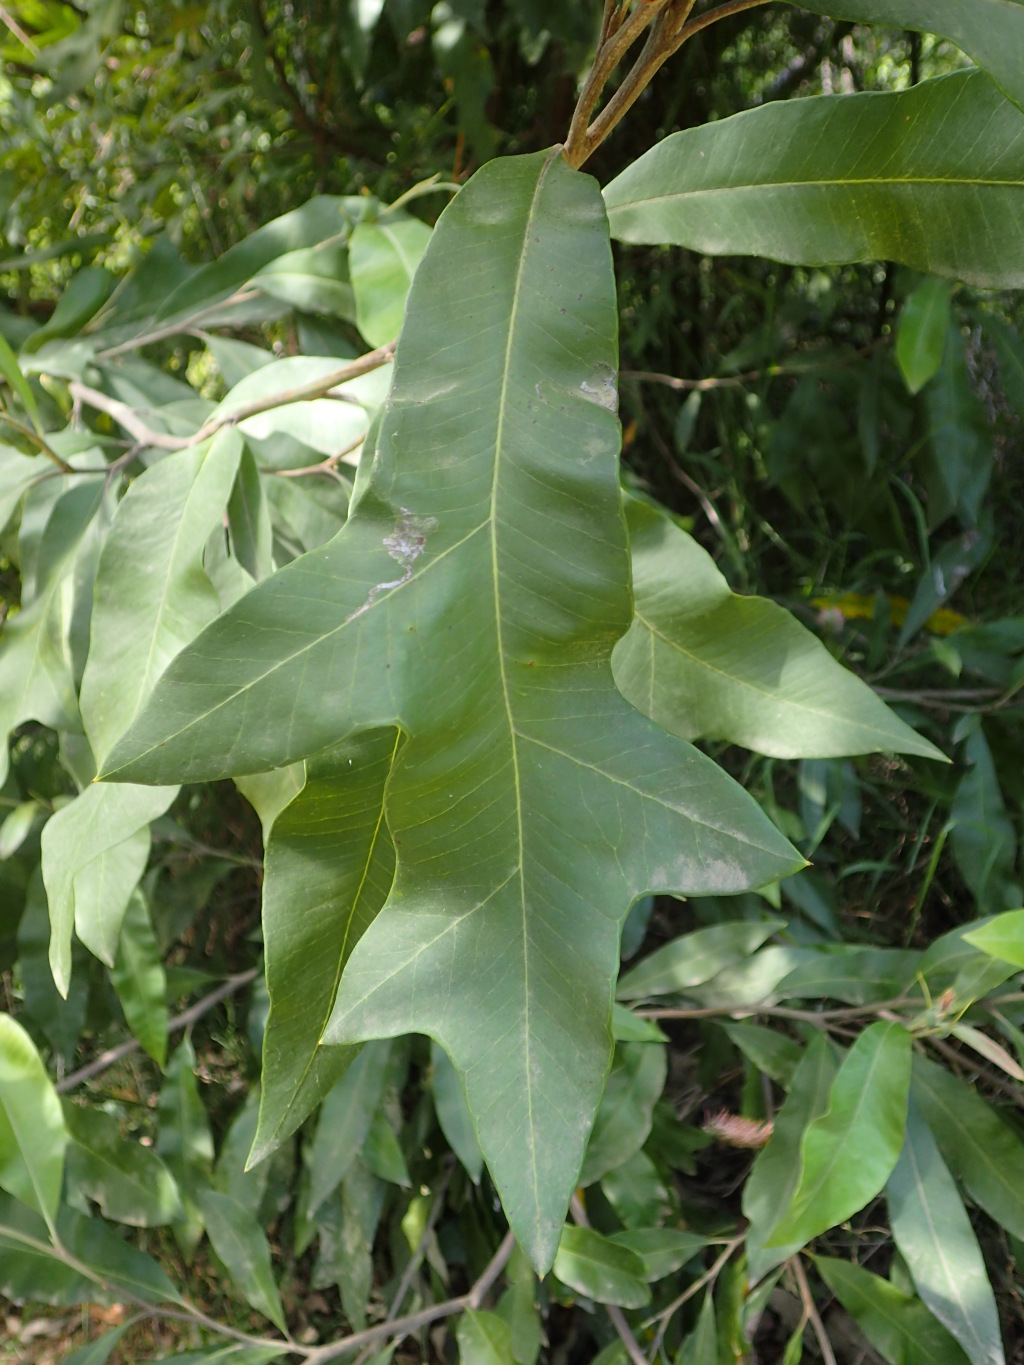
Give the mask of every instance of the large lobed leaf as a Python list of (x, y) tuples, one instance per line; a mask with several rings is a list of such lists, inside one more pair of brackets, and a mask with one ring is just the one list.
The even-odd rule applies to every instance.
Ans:
[(179, 656), (107, 763), (107, 775), (125, 781), (189, 780), (265, 770), (321, 751), (354, 731), (397, 724), (408, 737), (388, 784), (387, 817), (397, 852), (397, 874), (387, 903), (352, 953), (325, 1039), (338, 1044), (418, 1030), (439, 1040), (459, 1070), (484, 1152), (514, 1228), (538, 1269), (549, 1267), (609, 1064), (612, 995), (620, 926), (634, 898), (650, 890), (730, 893), (786, 874), (799, 860), (747, 797), (707, 759), (636, 713), (614, 688), (609, 654), (630, 621), (629, 563), (617, 473), (615, 296), (607, 226), (597, 187), (552, 152), (491, 163), (466, 186), (439, 221), (410, 294), (393, 386), (345, 528), (330, 544), (294, 562), (246, 596)]
[(629, 167), (604, 190), (613, 234), (624, 241), (683, 245), (708, 254), (750, 254), (805, 265), (888, 259), (985, 287), (1018, 287), (1024, 283), (1024, 117), (981, 72), (964, 72), (925, 82), (904, 93), (875, 93), (777, 102), (665, 138)]

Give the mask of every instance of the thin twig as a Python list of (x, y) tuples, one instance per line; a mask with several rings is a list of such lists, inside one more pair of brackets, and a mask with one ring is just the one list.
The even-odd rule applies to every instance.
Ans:
[(167, 450), (179, 450), (189, 443), (186, 439), (152, 429), (137, 415), (137, 410), (122, 401), (113, 398), (79, 381), (72, 380), (68, 387), (72, 397), (77, 403), (83, 403), (109, 416), (141, 444)]
[(790, 1263), (797, 1282), (806, 1318), (811, 1322), (825, 1365), (837, 1365), (836, 1358), (822, 1320), (812, 1296), (804, 1268), (798, 1256), (792, 1258)]
[(183, 318), (148, 333), (141, 334), (131, 339), (96, 353), (95, 360), (102, 361), (193, 330), (199, 322), (231, 306), (250, 301), (260, 295), (261, 290), (243, 288), (232, 295)]
[(680, 42), (684, 42), (705, 28), (721, 20), (768, 3), (768, 0), (729, 0), (729, 3), (725, 3), (710, 11), (704, 13), (686, 25), (679, 35)]
[(362, 446), (365, 440), (365, 436), (360, 436), (337, 453), (316, 464), (296, 469), (261, 469), (262, 473), (274, 474), (279, 477), (292, 478), (320, 473), (335, 473), (337, 464)]
[(782, 1006), (752, 1005), (737, 1006), (733, 1005), (692, 1008), (639, 1009), (635, 1011), (636, 1017), (656, 1020), (679, 1020), (756, 1015), (809, 1022), (820, 1027), (835, 1022), (877, 1016), (884, 1011), (909, 1006), (919, 1010), (921, 1002), (903, 996), (872, 1004), (817, 1011), (803, 1010)]
[[(253, 980), (260, 973), (257, 967), (230, 977), (212, 992), (169, 1021), (168, 1033), (174, 1033), (189, 1026), (218, 1004)], [(104, 1052), (87, 1064), (58, 1081), (55, 1087), (59, 1093), (66, 1093), (141, 1048), (139, 1042), (133, 1038), (128, 1040)]]
[(650, 1360), (656, 1359), (669, 1323), (674, 1313), (706, 1286), (714, 1284), (721, 1270), (738, 1247), (742, 1244), (745, 1234), (740, 1234), (728, 1242), (712, 1266), (665, 1308), (642, 1324), (645, 1329), (658, 1323), (658, 1330), (650, 1350)]
[[(620, 1307), (610, 1304), (604, 1304), (605, 1310), (627, 1353), (634, 1365), (650, 1365)], [(586, 1228), (591, 1226), (579, 1194), (573, 1194), (570, 1203), (570, 1210), (574, 1221), (578, 1226)]]
[(60, 472), (67, 474), (74, 474), (78, 472), (59, 455), (48, 443), (43, 435), (32, 428), (24, 425), (11, 416), (4, 410), (0, 409), (0, 420), (31, 442), (43, 454), (54, 463)]
[(8, 11), (5, 7), (0, 6), (0, 21), (8, 28), (11, 33), (34, 58), (40, 58), (40, 50), (34, 42)]

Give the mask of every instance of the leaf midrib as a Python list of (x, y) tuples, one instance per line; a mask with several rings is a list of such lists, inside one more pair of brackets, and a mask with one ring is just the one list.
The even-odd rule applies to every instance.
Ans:
[(609, 216), (639, 207), (724, 194), (741, 194), (762, 190), (797, 191), (803, 190), (871, 187), (910, 186), (1024, 190), (1024, 179), (999, 179), (894, 176), (890, 177), (856, 177), (837, 179), (754, 181), (747, 183), (678, 190), (663, 194), (630, 199), (621, 203), (608, 205)]

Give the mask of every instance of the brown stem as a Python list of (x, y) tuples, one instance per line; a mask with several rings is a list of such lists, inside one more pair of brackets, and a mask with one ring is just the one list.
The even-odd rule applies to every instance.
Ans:
[(48, 443), (43, 436), (32, 428), (24, 425), (12, 417), (5, 410), (0, 410), (0, 420), (9, 426), (35, 445), (39, 451), (52, 461), (60, 472), (68, 474), (74, 474), (78, 472), (59, 455)]
[(821, 1318), (812, 1296), (804, 1268), (798, 1257), (794, 1257), (790, 1263), (798, 1286), (803, 1307), (805, 1318), (811, 1322), (819, 1347), (825, 1365), (837, 1365), (835, 1354)]
[(705, 28), (725, 18), (765, 4), (769, 0), (729, 0), (729, 1), (703, 14), (685, 26), (678, 36), (680, 44), (686, 41)]

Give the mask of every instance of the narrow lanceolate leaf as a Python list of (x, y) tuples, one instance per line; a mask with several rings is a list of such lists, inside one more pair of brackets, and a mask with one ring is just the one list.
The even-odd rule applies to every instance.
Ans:
[(1013, 910), (997, 916), (984, 925), (963, 934), (964, 941), (992, 957), (1013, 965), (1019, 969), (1024, 969), (1024, 910)]
[(1024, 4), (1019, 0), (799, 0), (802, 8), (828, 16), (933, 33), (949, 39), (990, 75), (1008, 97), (1024, 108), (1024, 71), (1020, 59), (1024, 46)]
[(865, 1029), (847, 1053), (832, 1086), (827, 1113), (809, 1123), (801, 1143), (801, 1176), (792, 1200), (768, 1239), (768, 1246), (803, 1245), (817, 1235), (846, 1220), (879, 1193), (896, 1164), (904, 1140), (911, 1057), (911, 1036), (898, 1024), (879, 1021)]
[(322, 1105), (315, 1137), (309, 1151), (310, 1185), (308, 1212), (312, 1216), (341, 1181), (362, 1149), (381, 1098), (391, 1044), (387, 1041), (378, 1041), (365, 1046), (347, 1071), (328, 1094)]
[[(630, 620), (629, 564), (617, 474), (615, 299), (607, 227), (596, 186), (552, 152), (491, 162), (462, 190), (440, 219), (412, 287), (391, 391), (355, 510), (331, 544), (298, 559), (239, 601), (172, 664), (145, 710), (108, 760), (108, 776), (150, 781), (261, 771), (319, 752), (355, 730), (399, 723), (408, 738), (388, 783), (387, 817), (399, 859), (394, 887), (346, 966), (325, 1041), (335, 1044), (414, 1031), (435, 1036), (460, 1070), (483, 1150), (517, 1235), (539, 1270), (550, 1264), (607, 1071), (619, 928), (634, 900), (650, 889), (727, 893), (785, 875), (799, 860), (747, 797), (709, 761), (632, 710), (613, 686), (609, 653)], [(440, 349), (448, 357), (442, 383), (435, 365)]]
[(978, 1243), (952, 1176), (944, 1164), (932, 1134), (914, 1104), (910, 1105), (904, 1149), (886, 1187), (891, 1228), (896, 1245), (906, 1262), (920, 1297), (934, 1315), (958, 1339), (974, 1365), (1003, 1365), (1004, 1358), (995, 1299)]
[(895, 716), (865, 683), (835, 661), (818, 639), (783, 608), (765, 599), (734, 594), (708, 554), (694, 540), (653, 507), (632, 498), (627, 502), (636, 614), (629, 632), (615, 647), (613, 666), (616, 683), (626, 699), (660, 725), (685, 739), (708, 738), (726, 740), (771, 756), (788, 758), (842, 756), (882, 750), (942, 758), (938, 750)]
[(708, 254), (751, 254), (804, 265), (888, 259), (985, 287), (1018, 287), (1024, 280), (1024, 115), (980, 72), (966, 72), (924, 82), (901, 94), (877, 93), (780, 101), (665, 138), (617, 177), (604, 191), (613, 234), (625, 241), (683, 245)]
[(955, 1340), (932, 1314), (922, 1301), (862, 1267), (837, 1258), (815, 1257), (814, 1264), (823, 1280), (889, 1365), (967, 1365), (967, 1358)]
[(413, 275), (430, 239), (430, 229), (419, 220), (400, 212), (373, 223), (360, 223), (353, 231), (349, 246), (349, 266), (356, 302), (358, 329), (372, 346), (384, 345), (398, 336)]
[(269, 1246), (265, 1234), (251, 1211), (228, 1195), (212, 1189), (200, 1191), (198, 1199), (207, 1233), (214, 1250), (227, 1269), (232, 1280), (249, 1304), (274, 1322), (283, 1332), (286, 1328), (280, 1296), (274, 1279)]
[(785, 920), (768, 919), (761, 922), (736, 921), (713, 926), (683, 935), (662, 946), (624, 974), (618, 984), (617, 995), (620, 1000), (635, 1000), (680, 992), (709, 981), (723, 970), (746, 959), (774, 933), (785, 926)]
[(664, 1089), (667, 1072), (666, 1048), (658, 1044), (636, 1043), (620, 1045), (601, 1100), (579, 1179), (581, 1185), (590, 1185), (629, 1160), (641, 1149), (651, 1130), (654, 1107)]
[(366, 732), (309, 761), (305, 787), (275, 820), (267, 843), (263, 897), (263, 921), (266, 973), (271, 1006), (264, 1038), (260, 1120), (249, 1164), (262, 1160), (307, 1117), (355, 1057), (354, 1049), (319, 1045), (333, 1007), (342, 970), (357, 943), (385, 901), (393, 879), (395, 853), (383, 814), (384, 787), (395, 758), (400, 732), (390, 729)]
[(802, 1170), (801, 1145), (806, 1130), (827, 1113), (830, 1093), (836, 1074), (836, 1062), (824, 1034), (817, 1034), (809, 1045), (794, 1073), (788, 1096), (777, 1114), (771, 1138), (756, 1158), (743, 1192), (742, 1209), (749, 1222), (747, 1241), (749, 1275), (752, 1285), (800, 1248), (800, 1242), (781, 1249), (767, 1246), (771, 1234), (791, 1202), (799, 1184)]
[(101, 555), (94, 593), (89, 655), (81, 688), (82, 715), (94, 754), (100, 762), (136, 714), (171, 659), (220, 611), (217, 595), (202, 566), (201, 555), (212, 530), (219, 525), (231, 493), (242, 450), (241, 438), (233, 428), (224, 429), (212, 443), (181, 451), (151, 466), (132, 483), (118, 507)]
[(941, 365), (951, 320), (951, 287), (944, 281), (930, 277), (923, 281), (908, 298), (901, 313), (897, 331), (896, 358), (907, 388), (911, 394), (916, 394), (933, 378)]
[(51, 1228), (58, 1205), (68, 1136), (59, 1100), (33, 1044), (25, 1030), (7, 1014), (0, 1014), (0, 1186), (25, 1204), (39, 1212)]
[(66, 998), (70, 978), (72, 928), (96, 956), (113, 968), (122, 922), (130, 896), (145, 868), (150, 846), (149, 823), (166, 812), (178, 789), (92, 786), (49, 819), (42, 833), (42, 870), (49, 903), (51, 928), (50, 964), (57, 987)]
[(918, 1055), (913, 1062), (913, 1097), (937, 1142), (945, 1162), (960, 1179), (970, 1198), (1017, 1238), (1024, 1238), (1024, 1144), (1014, 1129), (976, 1091), (938, 1065)]
[(67, 1155), (69, 1197), (82, 1212), (89, 1213), (88, 1201), (95, 1201), (106, 1218), (136, 1226), (162, 1226), (185, 1217), (175, 1180), (156, 1153), (122, 1134), (116, 1118), (99, 1109), (65, 1101), (64, 1112), (72, 1139)]

